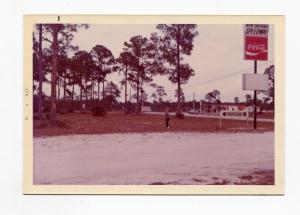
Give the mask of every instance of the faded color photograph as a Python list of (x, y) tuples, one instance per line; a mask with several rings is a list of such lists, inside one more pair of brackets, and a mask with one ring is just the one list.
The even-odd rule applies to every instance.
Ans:
[(140, 24), (60, 24), (36, 23), (33, 27), (32, 37), (33, 83), (33, 185), (244, 185), (274, 185), (274, 113), (275, 93), (274, 26), (270, 24)]

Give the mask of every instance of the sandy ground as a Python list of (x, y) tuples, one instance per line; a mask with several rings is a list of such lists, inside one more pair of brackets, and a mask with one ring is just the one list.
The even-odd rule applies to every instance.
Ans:
[(75, 135), (52, 137), (42, 137), (34, 138), (34, 184), (274, 184), (274, 132), (256, 133), (195, 133), (191, 132), (170, 133), (136, 133), (92, 135)]

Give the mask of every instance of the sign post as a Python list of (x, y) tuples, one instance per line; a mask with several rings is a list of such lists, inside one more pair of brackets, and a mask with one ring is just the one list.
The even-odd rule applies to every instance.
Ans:
[(193, 111), (195, 111), (195, 92), (193, 92)]
[[(257, 127), (257, 92), (258, 91), (254, 90), (254, 129), (258, 128)], [(254, 74), (257, 74), (257, 60), (254, 60)]]
[[(254, 74), (257, 74), (257, 60), (261, 60), (265, 61), (268, 60), (268, 35), (269, 25), (265, 24), (247, 24), (245, 25), (244, 36), (245, 36), (244, 41), (244, 59), (247, 60), (254, 60)], [(257, 127), (257, 113), (256, 109), (257, 105), (257, 90), (254, 89), (254, 129), (258, 128)]]

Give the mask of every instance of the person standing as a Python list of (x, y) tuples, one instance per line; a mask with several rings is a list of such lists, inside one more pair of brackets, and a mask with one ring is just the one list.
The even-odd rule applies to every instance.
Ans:
[(168, 106), (165, 110), (165, 118), (166, 128), (170, 128), (169, 123), (170, 119), (169, 108)]

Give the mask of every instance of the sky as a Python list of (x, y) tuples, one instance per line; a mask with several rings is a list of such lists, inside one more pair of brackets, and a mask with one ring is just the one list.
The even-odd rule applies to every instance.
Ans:
[[(216, 89), (221, 92), (221, 101), (232, 102), (235, 96), (239, 97), (242, 102), (245, 98), (245, 94), (254, 94), (250, 91), (246, 91), (242, 90), (242, 73), (254, 73), (254, 62), (250, 60), (244, 60), (243, 56), (243, 44), (244, 38), (243, 25), (235, 24), (222, 24), (216, 25), (209, 24), (205, 25), (198, 25), (197, 28), (199, 34), (194, 40), (194, 47), (190, 56), (185, 56), (183, 61), (188, 62), (195, 72), (195, 75), (190, 78), (187, 84), (182, 85), (183, 92), (187, 101), (192, 99), (195, 92), (195, 100), (203, 99), (207, 93)], [(113, 55), (117, 58), (122, 50), (124, 42), (129, 40), (133, 36), (140, 35), (149, 37), (151, 33), (157, 32), (156, 25), (146, 24), (142, 25), (132, 24), (111, 24), (107, 25), (99, 24), (92, 25), (87, 29), (83, 29), (74, 34), (73, 44), (78, 46), (80, 50), (90, 51), (92, 47), (98, 44), (102, 44), (112, 51)], [(269, 51), (268, 61), (258, 61), (258, 73), (263, 73), (266, 68), (274, 63), (274, 30), (272, 25), (269, 26), (269, 37), (268, 41)], [(172, 84), (165, 76), (156, 76), (153, 81), (159, 85), (164, 86), (167, 94), (166, 99), (175, 101), (175, 96), (176, 84)], [(118, 84), (123, 76), (116, 73), (108, 76), (108, 80)], [(146, 86), (144, 89), (149, 96), (155, 91), (151, 88)], [(122, 89), (121, 100), (124, 100), (124, 91)]]

